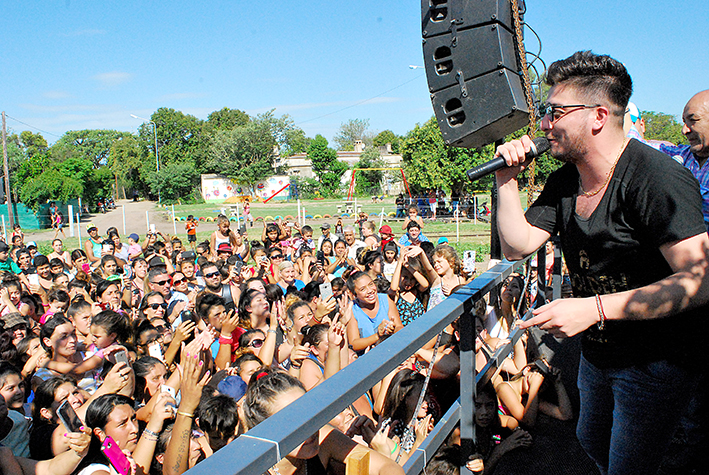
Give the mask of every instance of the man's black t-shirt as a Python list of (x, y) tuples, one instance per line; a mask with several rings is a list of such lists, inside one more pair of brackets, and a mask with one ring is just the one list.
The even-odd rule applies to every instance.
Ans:
[[(552, 234), (560, 233), (561, 245), (570, 274), (575, 297), (588, 297), (598, 294), (609, 294), (637, 288), (656, 282), (674, 273), (660, 251), (660, 246), (707, 232), (703, 224), (702, 203), (698, 183), (688, 170), (667, 156), (635, 140), (631, 140), (619, 160), (610, 183), (597, 207), (587, 220), (574, 213), (579, 187), (579, 176), (575, 165), (567, 164), (551, 175), (542, 193), (525, 215), (529, 223)], [(682, 359), (689, 343), (678, 338), (697, 331), (703, 308), (662, 319), (637, 321), (608, 321), (602, 332), (594, 324), (584, 332), (582, 348), (586, 359), (598, 367), (624, 367), (644, 362), (667, 359), (677, 362)]]

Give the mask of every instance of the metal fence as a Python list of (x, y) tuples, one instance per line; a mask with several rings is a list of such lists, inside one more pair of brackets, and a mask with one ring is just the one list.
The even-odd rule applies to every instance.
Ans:
[[(490, 378), (496, 367), (512, 350), (513, 345), (524, 331), (518, 330), (512, 334), (510, 343), (498, 349), (479, 375), (475, 375), (475, 327), (472, 309), (476, 303), (530, 258), (512, 263), (505, 260), (480, 276), (454, 294), (357, 360), (298, 399), (187, 472), (190, 475), (262, 474), (352, 403), (452, 322), (460, 317), (460, 398), (438, 422), (423, 444), (411, 456), (404, 467), (406, 474), (419, 474), (447, 436), (460, 423), (462, 450), (464, 454), (471, 454), (474, 437), (473, 409), (474, 392), (477, 384)], [(538, 254), (538, 269), (544, 269), (544, 247)], [(544, 288), (544, 272), (539, 272), (540, 288)]]

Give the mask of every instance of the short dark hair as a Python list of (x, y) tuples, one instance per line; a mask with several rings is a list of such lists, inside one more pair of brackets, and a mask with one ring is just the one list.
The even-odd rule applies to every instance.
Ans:
[(618, 108), (610, 111), (622, 121), (628, 102), (632, 94), (632, 79), (623, 64), (607, 55), (597, 55), (589, 51), (580, 51), (567, 58), (552, 63), (548, 69), (545, 81), (550, 87), (562, 84), (571, 86), (587, 97), (589, 101), (601, 104), (607, 100)]
[(416, 228), (420, 230), (421, 228), (420, 224), (416, 221), (409, 221), (406, 228), (407, 232), (412, 228)]
[(36, 255), (33, 262), (35, 267), (37, 268), (41, 266), (48, 265), (49, 265), (49, 259), (44, 255)]

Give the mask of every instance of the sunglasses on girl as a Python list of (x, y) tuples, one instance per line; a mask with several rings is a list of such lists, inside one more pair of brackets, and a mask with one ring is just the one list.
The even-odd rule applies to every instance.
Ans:
[(256, 349), (261, 348), (264, 342), (264, 339), (256, 338), (252, 340), (251, 340), (247, 346), (251, 347), (256, 348)]
[(147, 307), (149, 307), (154, 310), (156, 310), (159, 308), (167, 309), (168, 305), (165, 303), (154, 303), (152, 304), (148, 304)]

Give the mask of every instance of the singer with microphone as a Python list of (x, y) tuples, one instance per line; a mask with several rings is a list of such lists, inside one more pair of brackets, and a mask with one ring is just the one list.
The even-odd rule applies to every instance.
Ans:
[[(539, 326), (557, 336), (572, 336), (582, 332), (582, 353), (578, 383), (582, 405), (576, 433), (581, 444), (603, 474), (656, 473), (693, 386), (701, 339), (705, 338), (706, 305), (709, 298), (709, 277), (706, 272), (709, 241), (703, 222), (702, 203), (698, 183), (684, 167), (635, 139), (627, 140), (623, 132), (623, 115), (632, 91), (632, 79), (621, 62), (589, 52), (579, 52), (550, 66), (546, 80), (551, 87), (540, 126), (550, 143), (550, 154), (566, 164), (551, 174), (539, 198), (524, 212), (518, 195), (517, 176), (530, 162), (531, 140), (527, 136), (501, 145), (495, 155), (506, 163), (495, 172), (499, 199), (498, 223), (502, 249), (507, 259), (520, 259), (535, 251), (557, 232), (570, 274), (574, 298), (557, 300), (535, 310), (534, 316), (521, 327)], [(667, 337), (682, 334), (681, 342)]]

